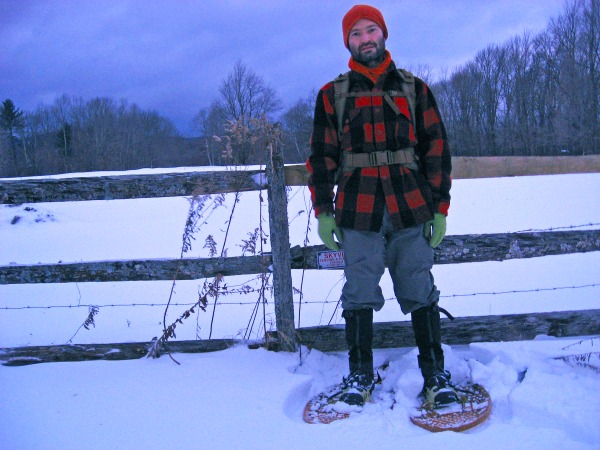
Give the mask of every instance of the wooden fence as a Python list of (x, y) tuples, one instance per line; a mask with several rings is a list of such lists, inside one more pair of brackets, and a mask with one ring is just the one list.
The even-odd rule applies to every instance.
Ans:
[[(0, 203), (8, 204), (166, 197), (238, 192), (267, 189), (269, 201), (269, 218), (272, 253), (262, 255), (227, 258), (191, 258), (171, 260), (162, 259), (0, 266), (0, 284), (87, 282), (160, 280), (187, 280), (261, 272), (265, 266), (272, 266), (277, 331), (267, 333), (264, 342), (250, 344), (290, 351), (300, 344), (324, 351), (339, 351), (345, 349), (344, 328), (339, 325), (295, 329), (291, 277), (291, 269), (317, 269), (317, 252), (325, 250), (323, 245), (289, 248), (285, 186), (306, 186), (307, 174), (304, 165), (284, 166), (278, 146), (269, 146), (266, 170), (233, 170), (142, 175), (3, 180), (0, 184)], [(594, 251), (600, 250), (600, 230), (447, 236), (436, 250), (435, 264), (502, 260)], [(444, 341), (450, 345), (487, 341), (529, 340), (540, 334), (555, 336), (579, 336), (600, 334), (600, 308), (594, 310), (460, 318), (452, 322), (443, 319)], [(489, 157), (453, 159), (453, 179), (531, 175), (600, 172), (600, 155), (577, 157)], [(8, 348), (0, 349), (0, 358), (7, 365), (19, 365), (50, 361), (72, 361), (86, 359), (130, 359), (145, 356), (148, 343), (131, 343)], [(414, 346), (414, 340), (409, 322), (375, 323), (375, 348)], [(170, 351), (189, 352), (211, 351), (225, 348), (240, 342), (233, 340), (169, 341)]]

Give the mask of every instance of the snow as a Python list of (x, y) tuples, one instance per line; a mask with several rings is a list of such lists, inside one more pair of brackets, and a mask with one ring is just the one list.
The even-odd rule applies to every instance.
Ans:
[[(166, 356), (156, 359), (37, 364), (19, 367), (0, 366), (0, 449), (204, 448), (208, 449), (353, 448), (402, 448), (600, 449), (600, 361), (594, 353), (599, 351), (600, 337), (554, 338), (540, 335), (532, 341), (445, 346), (447, 366), (457, 381), (469, 376), (490, 390), (494, 408), (488, 421), (469, 432), (433, 434), (412, 425), (407, 417), (422, 386), (414, 348), (375, 350), (375, 364), (390, 363), (376, 400), (346, 420), (326, 425), (307, 425), (300, 416), (308, 398), (341, 379), (348, 369), (345, 352), (326, 354), (305, 348), (293, 355), (237, 346), (224, 351), (204, 354), (174, 354), (180, 366)], [(189, 203), (184, 197), (0, 206), (0, 264), (28, 264), (104, 260), (178, 257)], [(164, 308), (172, 282), (148, 282), (0, 285), (0, 347), (76, 343), (144, 342), (161, 333)], [(436, 266), (433, 271), (442, 294), (441, 304), (455, 316), (490, 315), (600, 308), (598, 271), (600, 252), (519, 260)], [(530, 230), (599, 228), (600, 219), (600, 173), (454, 181), (447, 234), (503, 233)], [(266, 192), (261, 206), (258, 193), (243, 193), (230, 221), (234, 198), (228, 195), (225, 206), (209, 211), (187, 257), (208, 257), (204, 239), (212, 234), (219, 252), (224, 245), (228, 256), (242, 255), (242, 241), (259, 226), (261, 208), (266, 228)], [(343, 280), (339, 271), (318, 271), (294, 272), (294, 286), (303, 289), (302, 309), (296, 309), (296, 322), (303, 326), (342, 322), (336, 304)], [(215, 311), (212, 338), (258, 336), (274, 326), (272, 299), (248, 331), (258, 294), (222, 296)], [(307, 220), (311, 215), (306, 189), (292, 188), (289, 210), (291, 245), (302, 245), (306, 238)], [(201, 281), (177, 282), (166, 322), (170, 324), (197, 300)], [(176, 327), (177, 339), (208, 338), (213, 311), (212, 303), (207, 312), (194, 315)], [(376, 321), (406, 320), (395, 301), (387, 275), (381, 282), (387, 301)], [(229, 287), (257, 283), (250, 275), (225, 279)], [(100, 307), (89, 330), (80, 327), (88, 315), (88, 304)], [(568, 355), (592, 355), (587, 366), (580, 366)], [(319, 243), (314, 218), (308, 236), (311, 245)], [(178, 172), (200, 169), (182, 167)]]

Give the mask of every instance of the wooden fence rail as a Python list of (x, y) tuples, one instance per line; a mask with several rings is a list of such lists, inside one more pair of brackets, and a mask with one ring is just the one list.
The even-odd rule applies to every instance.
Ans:
[[(600, 310), (591, 310), (525, 314), (520, 314), (457, 318), (453, 321), (442, 319), (442, 330), (445, 343), (449, 345), (464, 345), (476, 342), (510, 341), (531, 340), (540, 334), (556, 337), (598, 335), (600, 328)], [(147, 355), (149, 343), (145, 342), (130, 343), (33, 346), (13, 348), (0, 348), (0, 361), (7, 366), (19, 366), (47, 362), (66, 362), (92, 360), (126, 360), (143, 358)], [(296, 339), (299, 344), (325, 352), (346, 351), (345, 331), (342, 325), (325, 326), (301, 328), (296, 330)], [(410, 320), (401, 322), (380, 322), (374, 324), (374, 348), (397, 348), (414, 346), (414, 336)], [(230, 339), (212, 339), (189, 341), (169, 341), (169, 351), (176, 353), (200, 353), (223, 350), (236, 345), (246, 345), (253, 349), (265, 345), (261, 342), (252, 342)], [(267, 343), (277, 342), (277, 333), (270, 333), (273, 339), (268, 339)], [(275, 344), (271, 349), (279, 349)]]
[[(141, 281), (172, 280), (176, 275), (178, 280), (192, 280), (214, 277), (218, 274), (226, 276), (261, 273), (265, 267), (282, 265), (274, 262), (272, 253), (258, 256), (247, 256), (220, 258), (159, 259), (104, 261), (52, 264), (18, 265), (0, 266), (0, 284), (88, 282)], [(551, 232), (447, 236), (436, 250), (434, 258), (435, 264), (447, 264), (490, 261), (499, 261), (595, 251), (600, 251), (600, 229), (586, 231), (565, 231)], [(327, 250), (324, 245), (302, 247), (298, 246), (290, 249), (291, 269), (318, 269), (317, 256), (319, 252)]]
[[(325, 246), (289, 247), (289, 238), (275, 242), (273, 235), (286, 235), (275, 230), (287, 229), (287, 215), (281, 213), (283, 206), (279, 204), (269, 214), (272, 254), (245, 257), (164, 259), (0, 266), (0, 284), (166, 280), (179, 279), (188, 280), (262, 272), (268, 266), (280, 271), (274, 297), (278, 331), (269, 333), (266, 341), (283, 350), (291, 350), (299, 343), (325, 351), (336, 351), (345, 348), (342, 326), (337, 326), (294, 329), (290, 276), (290, 269), (317, 269), (317, 252), (325, 250)], [(266, 170), (229, 170), (210, 172), (191, 172), (163, 174), (4, 180), (0, 181), (0, 204), (125, 199), (214, 194), (269, 189), (269, 203), (280, 203), (285, 197), (285, 186), (305, 186), (307, 179), (306, 168), (302, 165), (283, 167), (279, 146), (274, 146), (269, 153), (270, 163)], [(600, 230), (448, 236), (436, 251), (435, 264), (489, 261), (497, 261), (600, 250)], [(531, 339), (539, 334), (560, 336), (600, 334), (600, 310), (460, 318), (453, 322), (444, 321), (445, 339), (450, 345), (485, 341)], [(600, 172), (600, 155), (579, 157), (531, 158), (511, 157), (453, 158), (453, 179), (469, 178)], [(75, 346), (50, 346), (0, 349), (0, 359), (10, 366), (39, 362), (90, 359), (127, 359), (145, 355), (145, 343)], [(412, 346), (414, 342), (405, 321), (377, 325), (375, 348)], [(171, 351), (209, 351), (225, 348), (240, 342), (227, 340), (171, 342)]]
[[(195, 193), (200, 195), (218, 193), (242, 192), (265, 189), (268, 182), (262, 170), (218, 170), (220, 171), (133, 175), (100, 176), (57, 178), (4, 179), (0, 181), (0, 204), (126, 199), (183, 196), (189, 196)], [(600, 172), (600, 155), (574, 157), (456, 157), (452, 159), (454, 179), (505, 177), (512, 176)], [(308, 174), (304, 164), (284, 166), (286, 186), (306, 186)]]

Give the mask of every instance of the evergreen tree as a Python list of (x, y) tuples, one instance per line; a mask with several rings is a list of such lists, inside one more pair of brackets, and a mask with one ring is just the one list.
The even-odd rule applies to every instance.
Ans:
[(16, 137), (16, 130), (21, 127), (22, 127), (24, 118), (23, 117), (24, 112), (16, 107), (11, 99), (5, 99), (0, 107), (0, 127), (3, 133), (8, 139), (10, 148), (15, 166), (16, 168), (17, 162)]

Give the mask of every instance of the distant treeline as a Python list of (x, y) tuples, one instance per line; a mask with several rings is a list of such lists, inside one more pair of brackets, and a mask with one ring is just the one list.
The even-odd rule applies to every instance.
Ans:
[[(64, 95), (50, 105), (41, 105), (34, 111), (24, 112), (8, 98), (0, 106), (0, 176), (22, 176), (98, 170), (125, 170), (137, 168), (235, 164), (240, 165), (264, 163), (261, 134), (263, 119), (281, 122), (283, 147), (286, 163), (304, 162), (309, 154), (309, 144), (316, 91), (311, 92), (285, 111), (275, 89), (239, 60), (221, 83), (218, 96), (209, 107), (201, 109), (192, 120), (198, 138), (181, 138), (172, 122), (155, 111), (145, 111), (133, 104), (108, 98), (83, 99)], [(546, 30), (535, 36), (527, 32), (502, 44), (492, 45), (479, 52), (472, 61), (434, 79), (428, 67), (408, 68), (431, 85), (444, 118), (453, 154), (457, 156), (488, 156), (579, 155), (600, 153), (600, 2), (595, 0), (573, 0), (566, 3), (560, 16), (551, 20)]]
[(444, 116), (452, 144), (453, 153), (460, 156), (531, 155), (541, 156), (570, 154), (577, 155), (600, 153), (600, 0), (580, 0), (568, 3), (559, 17), (550, 21), (546, 30), (537, 36), (526, 33), (501, 45), (493, 45), (479, 52), (473, 60), (432, 86)]

